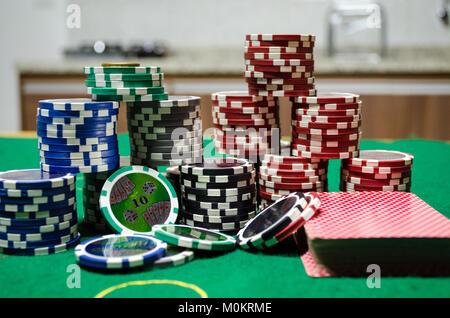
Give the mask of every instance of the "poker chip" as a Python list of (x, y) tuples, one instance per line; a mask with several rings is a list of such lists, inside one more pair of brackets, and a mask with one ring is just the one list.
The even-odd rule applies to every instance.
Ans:
[(86, 80), (85, 83), (87, 87), (108, 88), (127, 88), (150, 87), (160, 87), (162, 84), (162, 82), (158, 80), (156, 81), (149, 80), (145, 81), (102, 81), (90, 80)]
[(155, 74), (160, 73), (160, 68), (155, 66), (151, 66), (145, 67), (141, 66), (133, 67), (119, 67), (109, 66), (105, 67), (101, 66), (86, 66), (83, 70), (84, 74)]
[(249, 221), (243, 229), (241, 229), (237, 235), (237, 241), (240, 247), (244, 249), (263, 249), (274, 245), (280, 242), (291, 234), (295, 232), (315, 215), (320, 206), (320, 198), (315, 192), (305, 193), (293, 193), (277, 201), (260, 212), (256, 217)]
[(260, 185), (261, 185), (267, 188), (277, 189), (290, 190), (295, 190), (299, 191), (304, 190), (309, 190), (319, 188), (323, 188), (324, 184), (320, 181), (311, 182), (295, 183), (291, 183), (277, 182), (269, 181), (261, 179), (262, 180), (259, 180)]
[(249, 93), (261, 96), (275, 96), (279, 97), (284, 96), (312, 96), (316, 95), (317, 90), (313, 89), (301, 90), (260, 90), (250, 89), (249, 87)]
[(75, 196), (75, 176), (67, 173), (60, 173), (50, 174), (37, 169), (4, 171), (0, 173), (0, 247), (2, 253), (18, 255), (45, 255), (64, 251), (73, 246), (79, 238), (78, 232)]
[(294, 134), (307, 134), (311, 135), (330, 136), (343, 135), (352, 134), (356, 134), (360, 133), (360, 128), (338, 129), (330, 129), (310, 128), (306, 128), (294, 126), (292, 126), (293, 135)]
[(293, 99), (296, 103), (318, 104), (341, 103), (355, 103), (360, 102), (359, 95), (348, 93), (336, 93), (334, 92), (330, 93), (326, 92), (322, 92), (313, 97), (297, 97)]
[(359, 156), (342, 161), (341, 166), (341, 190), (346, 191), (410, 191), (411, 187), (412, 165), (414, 159), (413, 155), (397, 151), (381, 150), (362, 150)]
[(244, 55), (244, 59), (249, 59), (253, 60), (266, 59), (272, 60), (277, 59), (291, 60), (292, 59), (313, 59), (313, 54), (311, 53), (260, 53), (254, 52), (252, 53), (245, 53)]
[(194, 251), (190, 249), (183, 248), (169, 244), (167, 247), (165, 256), (162, 257), (150, 264), (154, 267), (162, 268), (169, 267), (179, 266), (180, 265), (185, 264), (190, 261), (194, 258)]
[(346, 152), (357, 151), (358, 148), (359, 150), (359, 145), (354, 145), (338, 147), (332, 147), (312, 146), (307, 145), (292, 143), (292, 148), (299, 151), (303, 151), (314, 152), (314, 153), (319, 152), (329, 153), (342, 152)]
[(269, 66), (255, 65), (251, 65), (247, 63), (245, 67), (245, 71), (261, 72), (278, 73), (293, 73), (312, 72), (314, 71), (314, 67), (309, 62), (307, 65), (297, 66)]
[(272, 175), (290, 177), (300, 177), (317, 176), (321, 175), (326, 174), (326, 169), (315, 169), (297, 170), (293, 170), (281, 169), (269, 168), (261, 165), (260, 170), (261, 174)]
[(312, 77), (312, 72), (271, 72), (249, 71), (244, 71), (244, 77), (247, 78), (257, 78), (278, 79), (306, 79)]
[(166, 99), (158, 101), (144, 101), (126, 102), (127, 108), (127, 119), (131, 148), (131, 160), (133, 164), (144, 165), (156, 169), (161, 166), (168, 166), (194, 163), (201, 160), (203, 153), (203, 147), (202, 128), (200, 116), (200, 98), (195, 96), (171, 96)]
[(247, 53), (297, 53), (295, 54), (302, 53), (307, 53), (312, 54), (312, 50), (311, 47), (300, 47), (278, 46), (250, 46), (246, 45), (245, 47), (244, 45), (244, 52)]
[(215, 230), (231, 232), (239, 230), (249, 218), (254, 216), (256, 211), (256, 189), (254, 165), (245, 159), (212, 157), (204, 159), (203, 163), (195, 165), (184, 165), (180, 167), (181, 193), (181, 199), (183, 210), (181, 217), (185, 224)]
[(92, 94), (92, 99), (96, 101), (120, 101), (125, 102), (140, 101), (138, 102), (145, 101), (152, 101), (165, 100), (169, 97), (167, 93), (161, 93), (159, 94), (137, 95), (106, 95)]
[(105, 73), (90, 73), (86, 75), (86, 79), (91, 80), (103, 82), (108, 81), (125, 81), (129, 82), (138, 81), (161, 81), (165, 78), (163, 73)]
[(289, 41), (277, 40), (269, 41), (266, 40), (262, 41), (255, 41), (251, 40), (249, 41), (245, 41), (245, 45), (247, 46), (251, 46), (260, 47), (258, 46), (267, 47), (274, 47), (272, 46), (279, 47), (287, 47), (302, 48), (306, 49), (309, 48), (312, 53), (312, 49), (314, 46), (314, 41)]
[(290, 34), (247, 34), (246, 36), (246, 40), (261, 41), (302, 41), (302, 42), (306, 41), (310, 41), (314, 42), (316, 37), (314, 35)]
[(334, 129), (338, 130), (347, 129), (352, 129), (357, 128), (361, 126), (361, 120), (349, 122), (336, 122), (324, 123), (320, 122), (306, 121), (292, 120), (292, 126), (295, 127), (307, 128), (320, 129)]
[(39, 105), (44, 104), (56, 103), (57, 106), (60, 103), (64, 103), (67, 105), (71, 105), (74, 101), (74, 106), (66, 106), (67, 110), (62, 110), (58, 109), (56, 110), (43, 108), (39, 107), (37, 110), (37, 116), (45, 118), (72, 120), (76, 120), (76, 118), (101, 118), (105, 117), (109, 118), (113, 118), (113, 116), (117, 116), (119, 112), (118, 108), (113, 108), (114, 102), (110, 102), (111, 104), (111, 108), (101, 108), (97, 109), (92, 106), (95, 103), (99, 103), (100, 105), (104, 105), (104, 102), (98, 102), (92, 101), (88, 99), (84, 104), (87, 105), (91, 105), (91, 107), (86, 110), (71, 110), (74, 108), (80, 108), (80, 99), (68, 99), (64, 100), (60, 99), (53, 100), (43, 100), (39, 101)]
[(181, 247), (204, 250), (221, 251), (225, 251), (234, 249), (237, 241), (231, 236), (219, 232), (215, 232), (207, 229), (184, 225), (174, 224), (167, 224), (165, 225), (156, 225), (154, 228), (154, 233), (155, 237), (168, 243), (174, 245)]
[(305, 151), (293, 149), (292, 151), (292, 155), (294, 156), (298, 156), (307, 158), (311, 158), (332, 159), (346, 159), (354, 157), (356, 157), (359, 155), (359, 151), (339, 152), (331, 153), (315, 152)]
[(362, 135), (361, 132), (345, 134), (325, 135), (315, 135), (298, 133), (294, 131), (292, 134), (293, 139), (292, 142), (295, 143), (310, 142), (308, 143), (317, 142), (324, 143), (335, 142), (336, 144), (341, 143), (348, 143), (352, 142), (354, 143), (358, 143)]
[(113, 173), (106, 181), (103, 186), (99, 201), (101, 210), (109, 225), (115, 230), (120, 233), (125, 231), (135, 233), (151, 233), (153, 225), (172, 223), (176, 221), (178, 214), (178, 201), (177, 196), (173, 187), (165, 177), (156, 171), (150, 168), (142, 166), (129, 166), (121, 168)]
[(220, 153), (239, 158), (250, 159), (254, 162), (255, 157), (271, 151), (270, 141), (263, 142), (263, 139), (271, 134), (270, 128), (278, 127), (278, 108), (277, 101), (272, 97), (256, 96), (251, 94), (247, 91), (225, 91), (211, 94), (213, 106), (212, 113), (213, 123), (217, 126), (214, 130), (214, 144), (216, 153)]
[(321, 181), (326, 181), (326, 175), (317, 176), (297, 177), (286, 177), (274, 175), (269, 175), (261, 173), (258, 174), (260, 181), (266, 181), (282, 183), (289, 184), (298, 184), (314, 182)]
[(97, 237), (87, 240), (76, 246), (75, 251), (75, 255), (78, 263), (85, 266), (103, 269), (117, 269), (134, 268), (139, 267), (153, 263), (166, 255), (167, 243), (161, 241), (151, 236), (137, 233), (127, 233), (125, 234), (114, 234)]
[(246, 65), (261, 66), (309, 66), (314, 65), (314, 60), (310, 59), (245, 59), (244, 62)]
[(414, 157), (412, 155), (405, 153), (396, 151), (374, 150), (362, 150), (357, 158), (349, 159), (346, 163), (357, 166), (382, 167), (393, 167), (411, 165), (413, 161)]

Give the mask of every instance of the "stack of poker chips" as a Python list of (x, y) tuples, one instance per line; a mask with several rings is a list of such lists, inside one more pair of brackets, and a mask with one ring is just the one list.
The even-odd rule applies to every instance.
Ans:
[(246, 91), (226, 91), (212, 94), (212, 107), (213, 123), (215, 124), (214, 135), (214, 145), (217, 153), (224, 154), (240, 158), (245, 158), (249, 159), (253, 162), (257, 162), (258, 157), (271, 152), (272, 139), (275, 138), (279, 141), (278, 136), (272, 136), (272, 129), (279, 127), (278, 112), (278, 105), (277, 100), (273, 97), (255, 96), (251, 95)]
[(223, 158), (212, 157), (204, 159), (203, 163), (194, 165), (181, 165), (180, 175), (182, 208), (182, 220), (186, 225), (200, 227), (212, 230), (216, 230), (228, 234), (234, 234), (246, 224), (256, 214), (256, 190), (254, 165), (247, 160), (229, 157)]
[(396, 191), (409, 192), (411, 188), (411, 181), (412, 165), (414, 157), (410, 154), (396, 151), (380, 150), (361, 150), (359, 156), (350, 159), (342, 160), (341, 167), (341, 182), (340, 187), (341, 191)]
[(316, 93), (313, 74), (314, 68), (313, 50), (315, 42), (315, 36), (311, 35), (291, 34), (247, 34), (245, 46), (245, 71), (244, 75), (248, 84), (250, 94), (260, 96), (315, 96)]
[(103, 63), (102, 66), (89, 66), (84, 68), (84, 72), (87, 76), (86, 84), (87, 88), (87, 93), (92, 95), (92, 100), (111, 101), (147, 101), (166, 100), (168, 95), (164, 92), (164, 88), (162, 85), (163, 73), (160, 72), (160, 68), (155, 66), (141, 66), (135, 63)]
[[(102, 188), (106, 181), (116, 170), (107, 171), (94, 173), (84, 174), (83, 200), (84, 216), (84, 223), (86, 227), (95, 231), (107, 232), (109, 229), (107, 222), (101, 211), (99, 201)], [(120, 167), (130, 166), (130, 157), (126, 156), (120, 156)]]
[(361, 136), (360, 125), (361, 127), (361, 102), (358, 95), (345, 93), (320, 93), (315, 97), (290, 97), (293, 103), (292, 112), (292, 155), (306, 158), (329, 159), (345, 159), (358, 156), (359, 152), (359, 144)]
[(66, 99), (40, 100), (37, 112), (37, 126), (38, 144), (40, 153), (41, 169), (46, 172), (55, 173), (86, 173), (107, 171), (116, 168), (119, 163), (118, 146), (116, 130), (117, 126), (118, 102), (97, 102), (82, 98), (84, 99)]
[(274, 155), (266, 155), (261, 164), (259, 175), (259, 191), (261, 198), (260, 208), (263, 209), (285, 196), (295, 192), (307, 192), (311, 191), (320, 192), (327, 191), (328, 185), (327, 178), (328, 160), (314, 159), (305, 158)]
[(65, 251), (76, 244), (79, 239), (77, 224), (77, 214), (75, 197), (76, 193), (75, 178), (72, 174), (59, 173), (51, 174), (43, 172), (39, 169), (28, 169), (0, 172), (0, 253), (19, 255), (47, 255)]
[(201, 161), (203, 153), (202, 125), (200, 113), (200, 97), (192, 96), (169, 96), (167, 100), (135, 102), (127, 102), (127, 120), (130, 140), (131, 154), (131, 160), (132, 164), (144, 165), (156, 169), (160, 166), (168, 166), (193, 163)]

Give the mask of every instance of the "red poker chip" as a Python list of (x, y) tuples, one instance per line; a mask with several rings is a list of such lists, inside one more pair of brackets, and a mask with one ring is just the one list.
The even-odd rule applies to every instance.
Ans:
[[(306, 222), (304, 218), (299, 218), (298, 220), (292, 223), (274, 236), (278, 242), (280, 242), (292, 235), (300, 229)], [(320, 203), (320, 199), (319, 195), (315, 192), (308, 192), (305, 196), (308, 202), (307, 208), (312, 210), (312, 215), (311, 219), (319, 214)]]
[(277, 125), (266, 125), (262, 126), (244, 125), (219, 125), (215, 124), (214, 127), (215, 128), (223, 132), (228, 133), (234, 133), (239, 134), (243, 133), (244, 135), (249, 134), (253, 134), (257, 133), (261, 135), (270, 135), (275, 132), (279, 129)]
[(284, 90), (288, 91), (297, 90), (306, 90), (315, 89), (315, 85), (313, 84), (295, 85), (291, 85), (285, 84), (287, 85), (267, 84), (258, 84), (248, 83), (248, 86), (249, 90), (269, 90), (267, 91), (274, 90)]
[(328, 163), (328, 161), (326, 160), (313, 159), (296, 157), (288, 156), (284, 156), (280, 155), (270, 154), (271, 155), (267, 155), (264, 157), (264, 161), (269, 161), (275, 163), (291, 164), (306, 163)]
[(272, 144), (270, 140), (265, 142), (248, 142), (250, 143), (242, 142), (237, 143), (233, 142), (224, 142), (218, 139), (216, 139), (215, 141), (214, 139), (214, 144), (219, 146), (220, 148), (225, 149), (232, 149), (251, 150), (262, 149), (266, 149), (270, 148), (271, 144)]
[(264, 156), (268, 152), (265, 150), (250, 150), (230, 149), (224, 149), (217, 147), (215, 147), (216, 152), (221, 154), (225, 154), (231, 156), (241, 158), (258, 157)]
[(345, 159), (349, 158), (356, 157), (359, 155), (359, 151), (343, 152), (330, 153), (329, 151), (328, 153), (322, 152), (314, 152), (304, 151), (293, 149), (292, 150), (292, 155), (296, 156), (307, 157), (305, 158), (336, 159)]
[(359, 150), (359, 145), (348, 146), (344, 147), (325, 147), (311, 146), (307, 146), (299, 144), (292, 144), (291, 148), (300, 151), (307, 151), (313, 153), (334, 153), (351, 152)]
[(292, 178), (273, 175), (268, 175), (260, 173), (258, 175), (261, 180), (280, 183), (291, 184), (306, 183), (322, 181), (322, 182), (327, 180), (326, 175), (316, 176)]
[(312, 77), (312, 73), (310, 72), (262, 72), (248, 71), (244, 71), (243, 75), (247, 78), (257, 78), (288, 79), (303, 79)]
[(212, 114), (213, 118), (222, 119), (234, 119), (243, 120), (264, 119), (271, 119), (275, 118), (275, 114), (273, 113), (253, 114), (249, 114), (229, 113), (224, 113), (212, 111)]
[(287, 47), (304, 48), (308, 48), (312, 51), (314, 47), (315, 43), (314, 41), (261, 41), (257, 41), (249, 40), (251, 41), (246, 40), (245, 42), (245, 46), (254, 46), (271, 47), (275, 46), (276, 47)]
[(411, 184), (402, 184), (390, 186), (389, 185), (385, 186), (372, 186), (355, 184), (348, 182), (342, 181), (341, 186), (342, 188), (347, 190), (364, 191), (409, 191), (411, 187)]
[(356, 128), (360, 127), (361, 123), (361, 120), (349, 122), (333, 122), (329, 123), (315, 122), (292, 120), (292, 126), (300, 127), (302, 128), (323, 129), (349, 129)]
[(270, 66), (310, 66), (314, 65), (314, 60), (310, 59), (245, 59), (245, 65), (249, 65)]
[(315, 78), (313, 77), (309, 77), (307, 78), (254, 78), (245, 78), (245, 80), (248, 84), (259, 85), (307, 85), (314, 84), (315, 82)]
[(314, 67), (313, 65), (303, 66), (268, 66), (250, 65), (246, 65), (245, 67), (245, 71), (262, 72), (268, 72), (289, 73), (309, 72), (313, 72), (314, 71)]
[(283, 194), (284, 195), (276, 194), (272, 194), (265, 191), (263, 187), (260, 187), (260, 191), (259, 191), (261, 198), (268, 200), (275, 201), (277, 201), (287, 195)]
[(411, 182), (411, 178), (409, 177), (398, 179), (369, 179), (350, 176), (341, 175), (341, 180), (354, 184), (357, 184), (366, 186), (392, 186), (402, 184), (407, 184)]
[(305, 98), (306, 97), (298, 97), (293, 100), (297, 103), (319, 104), (338, 103), (356, 103), (360, 101), (360, 96), (356, 94), (346, 93), (333, 93), (323, 92), (316, 95), (318, 96)]
[(220, 101), (216, 100), (212, 100), (211, 102), (213, 107), (221, 107), (234, 108), (251, 107), (255, 108), (266, 107), (276, 107), (277, 105), (277, 101), (275, 100), (266, 100), (249, 102), (233, 101), (220, 100)]
[(291, 189), (285, 189), (275, 188), (268, 186), (260, 185), (259, 188), (260, 188), (260, 192), (262, 191), (266, 193), (278, 195), (288, 195), (293, 192), (303, 192), (316, 191), (321, 192), (325, 189), (324, 188), (323, 186), (314, 186), (310, 184), (303, 184), (303, 188), (302, 189), (299, 185), (295, 188)]
[(263, 126), (276, 124), (276, 120), (275, 118), (271, 119), (254, 119), (250, 120), (240, 119), (218, 119), (213, 117), (212, 119), (214, 124), (223, 125), (228, 125), (249, 126)]
[(319, 116), (301, 115), (293, 114), (293, 119), (300, 121), (307, 122), (307, 121), (312, 122), (330, 123), (341, 122), (349, 122), (358, 121), (362, 120), (360, 115), (340, 116)]
[(362, 134), (362, 132), (350, 134), (328, 135), (319, 135), (303, 134), (293, 131), (292, 134), (292, 142), (295, 142), (299, 140), (307, 140), (312, 142), (312, 141), (324, 143), (325, 142), (337, 142), (341, 143), (352, 142), (356, 142), (361, 138)]
[(244, 59), (313, 59), (314, 57), (312, 53), (245, 53), (244, 55)]
[(295, 170), (300, 171), (305, 170), (318, 169), (327, 168), (328, 166), (328, 162), (326, 161), (318, 163), (281, 163), (270, 161), (262, 160), (261, 165), (266, 167), (271, 168), (286, 170)]
[(321, 103), (323, 104), (301, 103), (295, 102), (295, 98), (290, 98), (291, 103), (292, 102), (294, 110), (295, 109), (305, 109), (323, 111), (343, 111), (349, 109), (357, 109), (361, 107), (362, 106), (362, 102), (361, 101), (353, 103)]
[(349, 109), (341, 111), (327, 110), (318, 110), (308, 109), (299, 108), (291, 110), (293, 111), (291, 112), (298, 116), (350, 116), (361, 115), (361, 109)]
[(312, 147), (333, 148), (339, 148), (353, 146), (358, 146), (360, 141), (359, 139), (348, 141), (349, 140), (339, 141), (328, 141), (330, 140), (320, 141), (307, 139), (299, 138), (293, 138), (291, 144), (294, 145), (302, 145)]
[(299, 177), (318, 176), (323, 175), (327, 173), (327, 169), (315, 169), (298, 171), (292, 170), (279, 169), (264, 167), (260, 166), (260, 173), (268, 175), (273, 175), (285, 177)]
[(249, 93), (254, 94), (260, 96), (272, 96), (276, 97), (283, 96), (311, 96), (315, 95), (317, 91), (315, 89), (305, 90), (294, 90), (290, 91), (282, 90), (271, 91), (257, 90), (249, 89)]
[(315, 41), (315, 37), (314, 35), (302, 34), (247, 34), (246, 36), (246, 40), (269, 41)]
[(411, 170), (412, 166), (410, 165), (403, 166), (389, 167), (383, 167), (361, 166), (353, 165), (343, 162), (342, 161), (341, 167), (350, 171), (352, 171), (362, 173), (368, 173), (385, 174), (400, 173), (411, 172)]
[(252, 102), (265, 101), (275, 100), (274, 99), (269, 97), (268, 98), (257, 96), (251, 95), (246, 91), (221, 91), (223, 92), (219, 92), (211, 94), (211, 99), (213, 100), (222, 101), (220, 100), (227, 101)]
[[(271, 131), (269, 130), (261, 130), (261, 131), (250, 129), (246, 131), (242, 131), (238, 130), (233, 132), (231, 131), (223, 131), (218, 128), (214, 128), (214, 136), (218, 138), (225, 139), (237, 139), (235, 138), (241, 139), (245, 138), (246, 140), (255, 139), (272, 139)], [(274, 135), (273, 139), (279, 139), (279, 137)]]
[(309, 47), (295, 47), (279, 46), (273, 45), (275, 46), (250, 46), (246, 45), (248, 46), (244, 46), (244, 52), (247, 53), (308, 53), (312, 54), (313, 52), (313, 48)]
[(346, 161), (344, 164), (349, 164), (353, 165), (377, 167), (395, 167), (399, 166), (412, 165), (414, 157), (410, 154), (402, 152), (397, 151), (381, 150), (362, 150), (359, 156)]
[(366, 173), (348, 170), (343, 168), (341, 170), (341, 174), (345, 176), (349, 176), (354, 177), (369, 179), (379, 179), (383, 180), (396, 179), (400, 179), (404, 178), (411, 177), (411, 171), (384, 174), (374, 173)]
[(213, 106), (211, 111), (218, 113), (240, 114), (265, 114), (276, 113), (277, 109), (276, 107), (239, 107), (241, 108), (235, 107), (225, 107)]
[(338, 135), (357, 134), (360, 132), (360, 128), (342, 129), (326, 129), (310, 128), (296, 127), (292, 126), (292, 131), (298, 134), (306, 134), (313, 135), (326, 136), (331, 135), (333, 136)]

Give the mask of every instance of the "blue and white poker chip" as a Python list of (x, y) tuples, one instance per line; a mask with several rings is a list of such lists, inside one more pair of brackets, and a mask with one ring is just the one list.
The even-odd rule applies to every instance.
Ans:
[(37, 112), (37, 116), (56, 118), (60, 117), (61, 118), (68, 118), (91, 117), (109, 117), (114, 115), (118, 115), (120, 109), (108, 109), (90, 110), (82, 111), (84, 110), (76, 111), (65, 111), (53, 110), (38, 108)]
[(116, 142), (98, 144), (88, 145), (57, 145), (47, 144), (39, 142), (38, 145), (40, 151), (51, 152), (66, 152), (64, 153), (73, 152), (91, 152), (110, 151), (115, 150), (113, 151), (118, 151), (118, 143), (116, 138)]
[(52, 196), (64, 193), (71, 192), (75, 190), (75, 183), (69, 185), (57, 188), (43, 189), (30, 189), (26, 190), (16, 189), (8, 189), (0, 188), (0, 197), (19, 198), (39, 197)]
[(38, 142), (49, 145), (62, 145), (71, 146), (90, 145), (94, 145), (108, 143), (118, 143), (117, 135), (115, 134), (111, 136), (97, 137), (73, 138), (72, 137), (68, 138), (52, 137), (38, 137)]
[(73, 219), (59, 223), (55, 224), (38, 226), (28, 227), (6, 226), (0, 225), (0, 233), (17, 234), (36, 234), (43, 233), (60, 232), (71, 228), (77, 225), (78, 221), (77, 218), (73, 218)]
[(26, 228), (33, 227), (37, 227), (45, 225), (52, 225), (64, 222), (69, 221), (77, 217), (76, 210), (68, 213), (59, 215), (40, 218), (18, 219), (9, 218), (5, 217), (0, 217), (0, 225), (11, 227), (18, 227), (18, 228), (22, 227)]
[(84, 166), (101, 165), (105, 165), (115, 163), (119, 161), (119, 157), (120, 156), (116, 155), (114, 156), (102, 158), (82, 159), (73, 159), (75, 160), (67, 159), (56, 159), (44, 157), (41, 157), (41, 163), (50, 165), (59, 166)]
[(76, 260), (82, 265), (102, 269), (119, 269), (139, 267), (153, 262), (165, 256), (167, 245), (168, 244), (149, 235), (133, 233), (127, 234), (112, 234), (99, 237), (88, 240), (78, 245), (75, 249)]
[(35, 212), (49, 210), (71, 206), (75, 204), (75, 195), (68, 198), (68, 199), (56, 202), (40, 204), (0, 204), (0, 210), (6, 212)]
[(48, 173), (44, 172), (39, 169), (24, 169), (22, 170), (13, 170), (0, 172), (0, 189), (21, 189), (25, 190), (32, 189), (52, 189), (70, 185), (75, 183), (75, 176), (71, 174), (62, 172), (54, 173)]
[(38, 121), (37, 124), (37, 129), (41, 130), (52, 131), (70, 132), (75, 131), (84, 131), (88, 132), (95, 131), (104, 131), (113, 130), (117, 128), (117, 122), (113, 122), (94, 124), (82, 124), (76, 125), (56, 124), (52, 124), (42, 123)]
[(76, 211), (76, 203), (72, 206), (68, 206), (63, 208), (59, 208), (45, 211), (31, 212), (14, 212), (0, 211), (0, 218), (8, 218), (14, 220), (33, 220), (37, 219), (54, 217), (69, 213)]
[(74, 99), (55, 99), (43, 100), (39, 101), (39, 107), (43, 109), (63, 111), (93, 111), (115, 109), (119, 109), (119, 103), (114, 101), (93, 101), (87, 98), (76, 98)]
[(43, 158), (63, 159), (72, 160), (87, 160), (99, 158), (106, 158), (115, 156), (117, 157), (119, 156), (117, 148), (113, 150), (99, 151), (77, 152), (66, 152), (44, 151), (40, 151), (40, 156)]
[(119, 159), (109, 164), (100, 165), (80, 166), (62, 166), (52, 165), (41, 163), (40, 166), (43, 171), (51, 173), (60, 173), (64, 172), (73, 174), (82, 173), (86, 173), (103, 172), (116, 169), (119, 165)]
[(0, 248), (22, 249), (39, 248), (46, 247), (52, 245), (64, 244), (72, 240), (78, 236), (78, 232), (74, 232), (74, 233), (66, 235), (45, 240), (35, 241), (16, 241), (0, 240)]
[(73, 125), (75, 126), (80, 125), (84, 125), (106, 123), (116, 122), (118, 118), (117, 119), (117, 115), (108, 116), (100, 117), (44, 117), (37, 115), (37, 122), (46, 124), (65, 125)]
[(94, 138), (101, 137), (116, 136), (116, 129), (108, 130), (93, 130), (89, 131), (67, 130), (46, 130), (37, 128), (37, 134), (39, 137), (54, 138)]
[(20, 249), (4, 248), (0, 248), (0, 253), (5, 254), (17, 255), (30, 256), (47, 255), (54, 254), (66, 251), (76, 245), (80, 238), (79, 233), (74, 239), (66, 243), (37, 248)]
[[(12, 241), (37, 242), (50, 240), (54, 240), (64, 236), (71, 235), (78, 231), (78, 226), (79, 225), (75, 224), (70, 227), (58, 231), (50, 232), (28, 233), (6, 233), (0, 232), (0, 240), (9, 241), (14, 242)], [(3, 247), (9, 247), (7, 246), (0, 246)], [(71, 221), (65, 221), (70, 222)]]
[(75, 197), (76, 193), (75, 191), (70, 191), (72, 192), (67, 192), (53, 195), (37, 197), (10, 197), (0, 196), (0, 204), (24, 204), (22, 205), (29, 204), (35, 205), (38, 204), (47, 204), (54, 203), (62, 201), (67, 200), (72, 197)]

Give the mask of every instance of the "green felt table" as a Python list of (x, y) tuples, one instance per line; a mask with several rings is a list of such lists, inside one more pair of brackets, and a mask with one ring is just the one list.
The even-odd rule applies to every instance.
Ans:
[[(162, 269), (145, 268), (128, 272), (118, 272), (110, 273), (90, 271), (81, 267), (79, 279), (80, 288), (73, 288), (67, 281), (73, 281), (71, 264), (76, 264), (73, 250), (55, 255), (30, 257), (0, 255), (0, 297), (94, 297), (98, 295), (106, 297), (226, 297), (274, 298), (282, 297), (450, 297), (450, 277), (436, 278), (406, 277), (382, 277), (381, 288), (369, 289), (366, 284), (366, 278), (312, 278), (307, 276), (292, 240), (288, 240), (266, 252), (249, 252), (238, 249), (224, 254), (201, 253), (191, 262), (182, 266)], [(362, 140), (361, 149), (388, 149), (408, 152), (415, 156), (413, 171), (413, 182), (412, 191), (437, 210), (450, 218), (450, 201), (448, 197), (450, 190), (450, 145), (444, 142), (420, 140), (402, 140), (389, 142)], [(0, 170), (39, 168), (39, 157), (36, 138), (0, 138)], [(331, 159), (329, 171), (330, 191), (338, 191), (340, 161)], [(128, 135), (119, 135), (120, 155), (129, 155)], [(77, 199), (81, 201), (82, 176), (77, 179)], [(82, 207), (79, 203), (79, 218), (82, 218)]]

